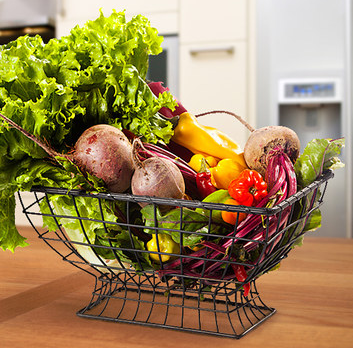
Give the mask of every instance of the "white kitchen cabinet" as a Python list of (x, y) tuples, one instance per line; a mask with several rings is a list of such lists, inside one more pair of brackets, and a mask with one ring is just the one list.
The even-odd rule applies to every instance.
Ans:
[(170, 0), (166, 1), (162, 0), (105, 0), (98, 1), (94, 0), (59, 0), (59, 6), (60, 14), (67, 19), (88, 18), (94, 18), (99, 10), (101, 8), (106, 15), (114, 9), (118, 11), (125, 10), (130, 13), (148, 13), (169, 12), (176, 11), (178, 7), (178, 0)]
[(180, 0), (180, 42), (183, 44), (193, 43), (226, 42), (233, 40), (245, 40), (248, 34), (247, 30), (248, 20), (247, 21), (249, 0), (220, 0), (216, 1), (202, 0)]
[(127, 20), (138, 14), (144, 14), (150, 21), (152, 26), (157, 28), (160, 33), (167, 34), (175, 34), (178, 30), (178, 0), (151, 0), (147, 1), (143, 0), (103, 0), (99, 1), (93, 0), (59, 0), (58, 5), (55, 23), (56, 27), (56, 36), (59, 37), (69, 34), (70, 30), (77, 25), (81, 26), (88, 20), (95, 20), (99, 15), (101, 9), (104, 15), (109, 16), (113, 9), (119, 12), (125, 10)]
[[(180, 52), (181, 59), (180, 64), (180, 99), (187, 110), (195, 114), (213, 110), (226, 110), (234, 112), (240, 115), (246, 115), (247, 111), (247, 96), (245, 92), (248, 86), (247, 72), (248, 68), (247, 59), (247, 44), (244, 42), (235, 42), (233, 41), (220, 44), (209, 44), (207, 43), (195, 45), (181, 45)], [(201, 116), (200, 121), (205, 124), (216, 127), (221, 128), (240, 142), (245, 140), (244, 126), (232, 116), (216, 114), (216, 115)]]
[[(254, 106), (254, 70), (255, 66), (254, 59), (253, 0), (221, 0), (216, 3), (198, 0), (180, 0), (180, 99), (185, 107), (191, 112), (195, 114), (213, 110), (224, 110), (234, 112), (242, 117), (255, 127)], [(228, 134), (243, 146), (249, 134), (248, 130), (238, 121), (231, 116), (218, 114), (201, 117), (200, 121), (205, 124), (219, 128)]]

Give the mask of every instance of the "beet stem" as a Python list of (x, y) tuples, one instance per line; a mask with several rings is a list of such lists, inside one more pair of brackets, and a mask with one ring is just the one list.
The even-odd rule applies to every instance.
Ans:
[(45, 144), (40, 140), (33, 135), (28, 132), (20, 126), (13, 121), (2, 114), (0, 112), (0, 117), (4, 119), (10, 126), (16, 129), (39, 146), (49, 155), (54, 158), (57, 157), (63, 157), (63, 155), (57, 152), (53, 149)]
[(195, 115), (195, 117), (205, 116), (206, 115), (218, 113), (222, 113), (230, 115), (234, 117), (246, 127), (250, 132), (254, 132), (256, 129), (254, 128), (240, 116), (232, 112), (223, 110), (216, 110), (214, 111), (210, 111), (202, 113)]

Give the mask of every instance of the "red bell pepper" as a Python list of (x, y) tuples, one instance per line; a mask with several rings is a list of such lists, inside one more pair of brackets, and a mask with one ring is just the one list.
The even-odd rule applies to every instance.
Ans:
[(267, 189), (267, 184), (264, 180), (260, 173), (254, 170), (245, 169), (238, 177), (231, 182), (228, 188), (229, 194), (240, 204), (248, 206), (253, 206), (260, 202), (260, 200), (268, 194)]

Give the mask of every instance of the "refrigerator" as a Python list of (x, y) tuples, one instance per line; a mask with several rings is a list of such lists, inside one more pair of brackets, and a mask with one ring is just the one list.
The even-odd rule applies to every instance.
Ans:
[(352, 6), (350, 0), (257, 0), (257, 13), (256, 17), (257, 29), (257, 71), (256, 110), (258, 128), (270, 124), (288, 126), (296, 131), (301, 141), (302, 149), (312, 138), (345, 138), (346, 144), (340, 159), (345, 163), (345, 168), (336, 170), (334, 179), (329, 182), (322, 208), (322, 227), (310, 235), (321, 237), (353, 237), (352, 228), (352, 111), (351, 107), (352, 93), (351, 83), (352, 79)]

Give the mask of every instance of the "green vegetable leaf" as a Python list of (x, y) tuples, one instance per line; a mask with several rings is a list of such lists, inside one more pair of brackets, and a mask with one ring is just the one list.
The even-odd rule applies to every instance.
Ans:
[[(126, 263), (133, 266), (136, 270), (151, 269), (151, 264), (148, 255), (145, 251), (144, 243), (127, 230), (120, 226), (118, 218), (115, 214), (115, 210), (120, 210), (122, 214), (126, 214), (125, 203), (121, 202), (102, 200), (100, 204), (98, 197), (86, 197), (78, 196), (74, 198), (67, 195), (49, 195), (49, 203), (46, 199), (41, 201), (41, 211), (46, 215), (43, 217), (44, 225), (51, 231), (58, 231), (58, 224), (69, 238), (76, 250), (84, 259), (97, 267), (106, 266), (106, 260), (115, 260), (119, 259), (121, 263)], [(141, 250), (143, 252), (132, 252), (131, 249)], [(122, 267), (117, 260), (116, 267)], [(104, 224), (101, 217), (104, 216)]]
[(15, 226), (15, 217), (14, 213), (15, 209), (15, 200), (14, 195), (6, 191), (0, 191), (0, 202), (1, 206), (0, 213), (0, 225), (3, 232), (0, 235), (0, 246), (5, 250), (7, 249), (13, 252), (17, 246), (22, 246), (22, 247), (27, 245), (26, 239), (19, 234)]
[(308, 143), (302, 154), (296, 162), (294, 167), (296, 172), (299, 187), (304, 187), (315, 181), (326, 169), (332, 169), (332, 170), (343, 167), (344, 165), (338, 157), (341, 152), (341, 150), (345, 143), (345, 139), (338, 139), (334, 140), (330, 139), (315, 139)]
[[(96, 232), (101, 231), (104, 227), (117, 229), (118, 225), (116, 224), (118, 219), (114, 212), (115, 209), (125, 209), (122, 202), (120, 207), (117, 203), (105, 200), (100, 203), (98, 198), (94, 197), (81, 197), (83, 196), (72, 197), (68, 195), (49, 195), (49, 202), (44, 198), (40, 203), (41, 211), (46, 216), (43, 216), (43, 225), (50, 231), (57, 231), (60, 225), (62, 230), (66, 233), (75, 248), (78, 252), (86, 261), (99, 266), (104, 266), (104, 261), (98, 257), (91, 246), (83, 244), (95, 244)], [(103, 213), (105, 225), (102, 220)]]
[(321, 212), (319, 209), (315, 209), (310, 215), (310, 217), (307, 221), (304, 227), (303, 232), (303, 233), (311, 231), (315, 231), (317, 229), (321, 227)]
[[(137, 271), (152, 269), (152, 265), (148, 254), (145, 249), (143, 242), (126, 230), (113, 228), (109, 229), (100, 229), (95, 231), (96, 238), (95, 243), (96, 247), (94, 248), (97, 253), (105, 259), (112, 260), (119, 259), (121, 263), (126, 263), (128, 264), (124, 267), (132, 265)], [(122, 267), (119, 264), (118, 267)]]
[(147, 233), (152, 234), (156, 232), (168, 234), (172, 237), (175, 242), (180, 243), (180, 238), (182, 238), (183, 245), (192, 248), (198, 244), (203, 239), (205, 239), (207, 234), (222, 234), (222, 230), (224, 233), (224, 227), (220, 224), (213, 222), (209, 225), (209, 217), (199, 212), (186, 208), (181, 209), (177, 208), (171, 210), (163, 214), (162, 213), (158, 206), (155, 210), (154, 205), (146, 205), (141, 211), (146, 227), (144, 231)]

